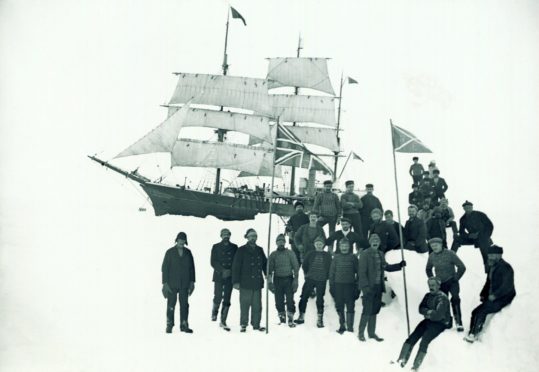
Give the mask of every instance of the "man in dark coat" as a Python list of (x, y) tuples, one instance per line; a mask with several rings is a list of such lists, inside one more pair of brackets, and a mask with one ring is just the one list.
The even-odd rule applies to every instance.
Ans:
[(448, 186), (444, 178), (439, 177), (440, 172), (437, 168), (433, 172), (433, 174), (432, 183), (434, 191), (435, 199), (437, 201), (440, 199), (445, 197), (445, 193), (448, 189)]
[(354, 181), (350, 180), (345, 182), (346, 188), (346, 192), (341, 195), (341, 202), (343, 217), (349, 219), (355, 233), (362, 237), (363, 233), (361, 222), (361, 218), (360, 211), (363, 206), (362, 202), (358, 195), (354, 193)]
[(390, 234), (388, 235), (387, 246), (387, 250), (400, 249), (400, 235), (404, 228), (399, 223), (394, 220), (393, 213), (391, 210), (384, 211), (385, 223), (395, 231), (396, 235)]
[[(433, 238), (441, 238), (444, 248), (447, 248), (446, 229), (446, 224), (442, 217), (442, 212), (440, 207), (435, 207), (432, 213), (432, 217), (427, 221), (426, 226), (427, 239), (429, 240)], [(431, 252), (430, 248), (428, 252)]]
[(420, 304), (419, 309), (420, 314), (425, 317), (416, 327), (404, 343), (402, 347), (398, 361), (401, 367), (405, 366), (411, 354), (414, 345), (421, 339), (418, 352), (413, 364), (412, 370), (418, 370), (426, 355), (429, 344), (446, 329), (451, 327), (451, 318), (449, 310), (449, 301), (446, 295), (440, 289), (440, 280), (435, 277), (428, 278), (429, 293), (426, 294)]
[(382, 205), (380, 201), (377, 197), (373, 195), (374, 185), (369, 183), (366, 186), (367, 195), (366, 193), (361, 199), (363, 206), (360, 211), (361, 216), (361, 220), (363, 232), (363, 235), (366, 239), (368, 236), (369, 228), (373, 222), (371, 219), (371, 214), (372, 210), (376, 208), (382, 211), (383, 209)]
[(298, 230), (294, 235), (295, 244), (300, 254), (300, 266), (302, 263), (304, 258), (310, 251), (314, 251), (314, 241), (318, 236), (322, 236), (325, 240), (326, 236), (324, 230), (318, 223), (318, 215), (314, 212), (309, 212), (309, 223), (301, 226)]
[(336, 225), (340, 224), (340, 220), (342, 213), (341, 203), (337, 194), (332, 191), (333, 182), (327, 179), (324, 183), (324, 191), (316, 194), (314, 203), (311, 211), (318, 213), (318, 222), (321, 227), (324, 227), (327, 223), (329, 227), (329, 235), (335, 232)]
[(338, 249), (340, 241), (346, 238), (350, 245), (350, 250), (353, 251), (354, 244), (356, 247), (356, 251), (359, 252), (360, 248), (364, 248), (361, 246), (364, 245), (363, 240), (360, 235), (350, 229), (351, 225), (351, 221), (344, 217), (341, 221), (342, 230), (338, 230), (327, 238), (326, 243), (329, 253), (333, 254), (333, 246), (335, 241), (337, 241), (337, 248), (334, 254), (339, 254), (340, 250)]
[(221, 242), (214, 244), (211, 251), (211, 265), (214, 270), (213, 275), (214, 289), (214, 293), (212, 313), (211, 318), (213, 322), (217, 320), (219, 308), (222, 300), (220, 327), (228, 331), (230, 330), (226, 323), (228, 312), (231, 305), (230, 301), (232, 290), (232, 265), (238, 246), (230, 241), (231, 233), (229, 229), (225, 228), (220, 231)]
[(418, 253), (426, 253), (428, 249), (426, 241), (426, 228), (425, 224), (422, 220), (417, 217), (417, 207), (414, 205), (410, 205), (408, 209), (409, 218), (405, 225), (403, 233), (405, 247), (404, 248), (408, 250), (414, 250)]
[(175, 241), (176, 243), (174, 247), (170, 248), (166, 251), (162, 265), (162, 283), (163, 285), (162, 292), (167, 301), (167, 320), (166, 333), (171, 333), (174, 325), (174, 315), (176, 303), (179, 297), (180, 309), (180, 331), (187, 333), (193, 333), (188, 324), (189, 307), (188, 298), (193, 292), (195, 287), (195, 269), (193, 257), (191, 251), (186, 247), (187, 243), (187, 237), (184, 232), (180, 232), (177, 236)]
[(240, 294), (240, 320), (241, 332), (245, 332), (249, 321), (249, 309), (251, 313), (251, 324), (254, 330), (264, 331), (266, 329), (260, 326), (262, 310), (262, 289), (264, 286), (264, 277), (267, 273), (267, 258), (262, 248), (256, 244), (257, 234), (255, 230), (251, 228), (246, 231), (245, 237), (248, 242), (237, 250), (232, 266), (232, 277), (233, 287), (239, 290)]
[(489, 271), (486, 282), (480, 294), (480, 299), (482, 303), (472, 311), (469, 333), (464, 339), (471, 343), (477, 340), (479, 335), (483, 328), (487, 315), (498, 312), (511, 303), (516, 295), (514, 283), (514, 273), (511, 265), (502, 259), (503, 248), (492, 244), (488, 249), (488, 261)]
[(419, 158), (417, 156), (413, 157), (413, 163), (410, 167), (409, 172), (410, 176), (413, 178), (413, 182), (416, 186), (421, 181), (423, 177), (423, 173), (425, 172), (423, 165), (418, 162)]
[(377, 341), (383, 341), (383, 338), (378, 337), (375, 332), (376, 326), (376, 318), (381, 308), (382, 302), (382, 293), (384, 290), (384, 271), (392, 272), (401, 270), (406, 264), (405, 260), (395, 264), (390, 265), (386, 263), (383, 252), (379, 249), (381, 240), (377, 234), (371, 234), (369, 238), (370, 247), (366, 249), (360, 254), (358, 266), (358, 274), (359, 286), (363, 294), (362, 299), (363, 308), (359, 325), (359, 332), (358, 337), (360, 341), (366, 341), (364, 334), (365, 329), (368, 325), (368, 333), (369, 337)]
[(433, 184), (428, 172), (427, 171), (424, 177), (419, 186), (419, 192), (420, 192), (423, 199), (430, 198), (431, 200), (436, 198), (435, 197), (435, 192)]
[(417, 184), (413, 184), (412, 187), (412, 191), (409, 195), (408, 200), (409, 198), (409, 204), (412, 205), (416, 205), (418, 206), (423, 204), (423, 197), (420, 191), (419, 190), (419, 185)]
[(370, 236), (374, 234), (378, 235), (380, 241), (380, 245), (379, 249), (384, 253), (388, 251), (389, 246), (388, 242), (394, 242), (400, 239), (392, 226), (388, 225), (386, 222), (382, 221), (382, 212), (380, 209), (376, 208), (371, 211), (371, 217), (372, 223), (368, 232), (369, 241), (370, 243)]
[(483, 259), (485, 269), (485, 273), (487, 273), (489, 269), (487, 255), (488, 248), (492, 243), (491, 237), (494, 227), (491, 221), (485, 213), (473, 210), (473, 204), (467, 200), (462, 206), (463, 206), (465, 213), (460, 219), (459, 235), (454, 240), (451, 249), (456, 253), (461, 245), (473, 245), (479, 248)]
[(300, 253), (295, 243), (294, 236), (301, 226), (309, 223), (309, 217), (304, 211), (304, 204), (300, 201), (295, 201), (294, 206), (296, 212), (287, 222), (286, 226), (285, 231), (288, 235), (290, 244), (293, 251), (296, 255), (298, 262), (301, 262)]

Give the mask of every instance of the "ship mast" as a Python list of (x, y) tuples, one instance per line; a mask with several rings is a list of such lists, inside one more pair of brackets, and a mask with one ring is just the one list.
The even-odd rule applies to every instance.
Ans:
[[(295, 167), (291, 166), (291, 173), (290, 190), (290, 194), (292, 197), (295, 193)], [(298, 59), (300, 56), (300, 52), (302, 48), (301, 41), (301, 35), (300, 33), (298, 40), (297, 55)], [(294, 94), (297, 95), (299, 94), (299, 87), (295, 87), (294, 90)], [(292, 122), (292, 126), (296, 126), (296, 122)]]
[[(344, 83), (343, 74), (342, 72), (341, 75), (340, 83), (339, 96), (339, 101), (337, 117), (337, 128), (336, 126), (337, 132), (336, 130), (337, 141), (339, 149), (340, 149), (340, 132), (339, 134), (340, 124), (341, 109), (342, 99), (342, 92)], [(334, 164), (334, 169), (333, 180), (335, 183), (336, 179), (338, 162), (339, 155), (339, 151), (335, 151), (334, 153), (335, 157)]]

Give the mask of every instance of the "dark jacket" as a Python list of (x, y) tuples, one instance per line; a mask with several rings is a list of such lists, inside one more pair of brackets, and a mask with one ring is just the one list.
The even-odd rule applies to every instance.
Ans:
[(430, 239), (436, 237), (440, 238), (445, 241), (446, 241), (446, 225), (445, 221), (441, 218), (437, 218), (433, 216), (427, 221), (426, 225), (427, 239)]
[(335, 283), (344, 284), (357, 283), (358, 263), (357, 257), (353, 254), (340, 254), (336, 255), (331, 264), (330, 269), (329, 280), (331, 285), (334, 285)]
[[(447, 327), (451, 324), (450, 303), (448, 298), (442, 291), (438, 291), (435, 293), (427, 293), (424, 297), (419, 306), (419, 312), (430, 320), (434, 322), (438, 322), (443, 324)], [(430, 315), (427, 314), (429, 310), (432, 311)]]
[(400, 244), (400, 227), (404, 232), (404, 228), (401, 226), (399, 226), (399, 223), (395, 221), (394, 220), (392, 224), (385, 222), (387, 225), (395, 231), (396, 235), (392, 234), (388, 235), (387, 245), (387, 249), (390, 250), (395, 248), (399, 246)]
[(434, 192), (437, 197), (440, 198), (444, 197), (446, 192), (448, 188), (448, 186), (444, 178), (438, 177), (438, 182), (436, 183), (433, 178), (432, 182), (431, 180), (433, 186)]
[(419, 188), (419, 192), (420, 192), (423, 199), (429, 197), (427, 198), (432, 198), (436, 195), (434, 187), (431, 179), (425, 179), (420, 183)]
[(410, 206), (411, 204), (416, 205), (419, 209), (423, 203), (423, 196), (419, 190), (415, 191), (413, 191), (410, 193), (408, 198)]
[(234, 257), (238, 249), (237, 245), (230, 242), (227, 246), (222, 242), (213, 245), (211, 253), (211, 258), (210, 263), (214, 270), (212, 281), (219, 282), (223, 281), (222, 274), (223, 270), (231, 270), (232, 265)]
[[(335, 253), (340, 254), (339, 243), (345, 236), (342, 230), (338, 230), (329, 236), (326, 240), (326, 245), (329, 247), (333, 246), (334, 242), (337, 241), (337, 245), (335, 248)], [(352, 251), (355, 244), (357, 250), (359, 250), (361, 245), (363, 244), (360, 235), (353, 231), (349, 231), (346, 238), (351, 244), (350, 248)]]
[(370, 288), (376, 285), (383, 287), (384, 279), (384, 271), (392, 272), (393, 271), (397, 271), (401, 269), (401, 264), (387, 264), (384, 257), (384, 253), (378, 249), (370, 247), (362, 251), (359, 258), (358, 267), (358, 276), (359, 286), (363, 289)]
[(361, 201), (363, 206), (360, 211), (362, 222), (366, 222), (365, 226), (370, 226), (372, 222), (371, 217), (371, 211), (376, 208), (379, 208), (383, 212), (383, 208), (381, 203), (379, 199), (375, 196), (371, 194), (366, 194), (361, 197)]
[(189, 288), (191, 282), (195, 282), (195, 271), (194, 260), (191, 251), (187, 248), (183, 248), (183, 254), (180, 258), (177, 247), (172, 247), (166, 251), (162, 265), (162, 284), (167, 283), (172, 289), (182, 289)]
[(494, 227), (491, 221), (485, 213), (478, 211), (473, 211), (468, 215), (464, 214), (460, 219), (459, 232), (460, 236), (464, 238), (468, 238), (468, 234), (473, 233), (479, 233), (477, 240), (478, 239), (484, 239), (489, 238), (492, 234)]
[(304, 273), (306, 278), (317, 281), (327, 281), (329, 277), (329, 272), (332, 260), (330, 252), (325, 251), (310, 251), (305, 257), (303, 262), (303, 266)]
[(232, 283), (239, 283), (241, 288), (254, 290), (264, 288), (264, 278), (262, 273), (266, 274), (267, 268), (267, 258), (262, 248), (258, 245), (252, 246), (245, 244), (238, 249), (234, 258), (232, 266)]
[(403, 233), (404, 240), (405, 244), (411, 241), (417, 246), (421, 246), (426, 244), (426, 227), (424, 221), (416, 217), (412, 217), (406, 222)]
[(368, 235), (369, 237), (375, 233), (379, 236), (381, 241), (379, 249), (385, 252), (392, 247), (389, 246), (388, 242), (392, 242), (399, 241), (399, 237), (394, 228), (390, 226), (384, 221), (379, 221), (379, 222), (371, 224), (369, 230)]
[(307, 214), (303, 213), (297, 213), (293, 215), (292, 215), (288, 221), (287, 222), (285, 232), (297, 232), (301, 226), (309, 223), (309, 218)]
[(304, 255), (311, 251), (315, 251), (314, 241), (318, 236), (322, 236), (325, 241), (326, 236), (323, 228), (318, 225), (316, 227), (312, 227), (308, 224), (307, 224), (300, 227), (298, 231), (294, 235), (295, 246), (303, 245), (304, 249)]
[(496, 301), (500, 301), (504, 303), (510, 303), (516, 295), (516, 292), (514, 284), (514, 273), (513, 269), (509, 263), (502, 259), (490, 270), (485, 284), (481, 292), (480, 297), (487, 301), (489, 294), (494, 294)]

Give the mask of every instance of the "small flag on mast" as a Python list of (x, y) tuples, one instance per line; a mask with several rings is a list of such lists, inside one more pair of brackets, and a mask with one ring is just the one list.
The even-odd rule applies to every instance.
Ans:
[(358, 155), (354, 152), (353, 151), (351, 152), (353, 160), (359, 160), (363, 162), (365, 161)]
[(432, 151), (426, 146), (414, 135), (410, 132), (391, 123), (392, 135), (393, 148), (395, 152), (410, 153), (432, 153)]
[(235, 9), (231, 6), (230, 5), (231, 14), (232, 12), (232, 17), (236, 19), (241, 19), (245, 26), (246, 26), (246, 22), (243, 16)]
[(348, 77), (347, 80), (348, 84), (358, 84), (358, 81), (350, 77)]

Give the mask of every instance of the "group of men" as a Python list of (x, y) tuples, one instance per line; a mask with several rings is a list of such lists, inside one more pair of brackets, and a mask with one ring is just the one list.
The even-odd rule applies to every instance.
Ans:
[[(346, 192), (339, 196), (332, 191), (332, 181), (324, 181), (324, 190), (316, 195), (311, 211), (305, 214), (303, 202), (295, 202), (296, 213), (287, 221), (285, 232), (276, 237), (276, 248), (268, 257), (257, 243), (257, 232), (249, 228), (245, 234), (246, 244), (240, 247), (230, 241), (231, 232), (225, 228), (220, 231), (221, 241), (212, 247), (211, 262), (213, 269), (214, 294), (211, 320), (217, 321), (220, 309), (220, 326), (228, 331), (227, 319), (233, 287), (239, 291), (241, 332), (246, 332), (249, 321), (254, 330), (265, 331), (261, 325), (262, 293), (266, 277), (268, 287), (274, 294), (279, 321), (293, 327), (304, 323), (307, 305), (310, 298), (316, 297), (317, 327), (324, 327), (324, 299), (328, 285), (339, 319), (338, 333), (353, 332), (355, 302), (361, 295), (363, 307), (359, 324), (358, 339), (365, 342), (365, 329), (370, 340), (383, 341), (376, 333), (376, 318), (382, 306), (382, 295), (384, 291), (385, 271), (399, 271), (406, 265), (406, 261), (388, 265), (385, 259), (385, 252), (402, 247), (421, 253), (430, 252), (426, 268), (429, 290), (418, 308), (424, 318), (404, 343), (398, 361), (403, 366), (407, 363), (414, 345), (421, 340), (413, 369), (418, 369), (424, 359), (429, 343), (453, 323), (452, 313), (459, 332), (463, 331), (459, 292), (459, 281), (467, 269), (456, 253), (461, 245), (471, 244), (479, 247), (484, 260), (487, 279), (481, 295), (481, 304), (472, 313), (469, 332), (465, 339), (473, 343), (481, 331), (488, 314), (497, 312), (510, 303), (515, 296), (512, 267), (502, 258), (503, 249), (491, 243), (492, 224), (484, 213), (473, 210), (473, 204), (467, 201), (463, 205), (464, 211), (458, 230), (445, 196), (447, 185), (439, 176), (439, 170), (430, 164), (426, 173), (415, 157), (410, 172), (414, 180), (414, 190), (410, 195), (409, 217), (404, 227), (394, 220), (392, 211), (383, 211), (381, 202), (373, 193), (373, 184), (366, 184), (367, 193), (360, 198), (354, 191), (354, 181), (346, 181)], [(186, 233), (178, 233), (176, 245), (167, 251), (162, 265), (163, 281), (163, 294), (167, 300), (167, 333), (171, 333), (174, 325), (174, 309), (178, 296), (180, 303), (180, 331), (191, 333), (188, 323), (188, 298), (194, 290), (195, 274), (193, 258), (187, 246)], [(294, 295), (298, 290), (300, 268), (304, 273), (304, 281), (300, 296), (298, 317), (294, 319), (296, 311)], [(447, 247), (446, 227), (453, 229), (453, 243), (450, 251)], [(421, 211), (412, 201), (424, 202)], [(286, 248), (286, 233), (292, 249)], [(327, 223), (329, 232), (327, 236), (323, 228)], [(339, 223), (342, 230), (335, 231)]]

